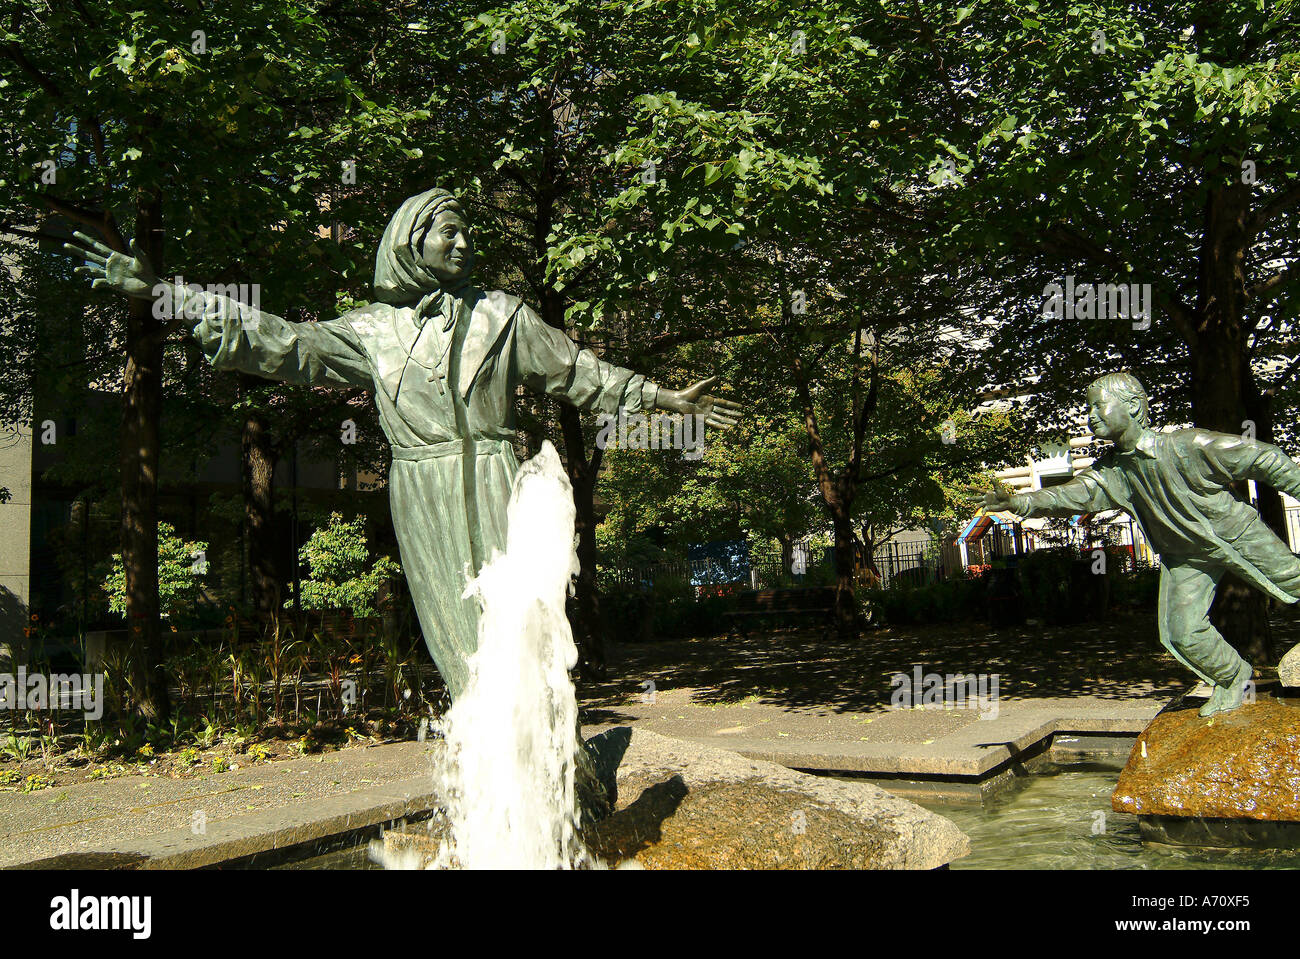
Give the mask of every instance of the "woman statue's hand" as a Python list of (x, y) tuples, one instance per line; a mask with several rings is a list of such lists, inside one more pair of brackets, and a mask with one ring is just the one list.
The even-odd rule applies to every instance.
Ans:
[(68, 243), (63, 246), (67, 252), (84, 259), (85, 264), (76, 268), (75, 272), (93, 277), (92, 289), (110, 289), (130, 297), (142, 299), (153, 299), (160, 280), (153, 271), (146, 256), (133, 238), (129, 242), (130, 256), (116, 252), (100, 242), (80, 232), (74, 232), (74, 236), (85, 246)]
[(703, 415), (707, 426), (727, 430), (737, 425), (742, 408), (740, 404), (718, 397), (706, 392), (717, 385), (718, 377), (714, 376), (698, 382), (684, 390), (676, 391), (660, 389), (656, 404), (662, 410), (690, 415)]

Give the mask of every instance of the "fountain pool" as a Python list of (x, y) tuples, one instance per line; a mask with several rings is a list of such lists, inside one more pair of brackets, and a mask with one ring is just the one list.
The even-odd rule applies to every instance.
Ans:
[(1058, 764), (1047, 763), (988, 801), (984, 807), (946, 805), (924, 800), (918, 803), (950, 819), (971, 838), (971, 854), (950, 864), (952, 869), (1108, 870), (1121, 869), (1203, 870), (1208, 869), (1300, 869), (1300, 850), (1219, 849), (1165, 846), (1141, 842), (1137, 817), (1111, 810), (1110, 799), (1120, 772), (1114, 764), (1082, 763)]

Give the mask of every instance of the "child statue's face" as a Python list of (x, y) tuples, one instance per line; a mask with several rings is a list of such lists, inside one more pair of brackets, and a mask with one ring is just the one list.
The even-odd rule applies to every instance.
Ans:
[(1094, 435), (1101, 439), (1114, 440), (1123, 435), (1133, 424), (1133, 415), (1125, 401), (1101, 390), (1090, 388), (1088, 392), (1088, 417), (1090, 429)]
[(438, 214), (424, 237), (421, 252), (423, 263), (445, 284), (454, 283), (467, 277), (472, 266), (473, 252), (469, 228), (459, 213), (453, 209), (447, 209)]

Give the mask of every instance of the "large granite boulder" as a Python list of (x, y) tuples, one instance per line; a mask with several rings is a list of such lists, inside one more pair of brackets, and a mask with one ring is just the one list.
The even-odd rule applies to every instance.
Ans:
[[(773, 763), (746, 759), (732, 752), (622, 726), (599, 735), (591, 741), (607, 771), (616, 775), (618, 798), (613, 814), (583, 832), (588, 847), (602, 865), (656, 869), (934, 869), (969, 853), (969, 840), (952, 822), (866, 782), (840, 781), (804, 774)], [(388, 833), (375, 855), (390, 866), (416, 868), (431, 863), (445, 828), (435, 821)]]
[(1279, 822), (1300, 822), (1300, 707), (1261, 697), (1257, 702), (1206, 718), (1198, 716), (1198, 701), (1165, 710), (1142, 732), (1120, 777), (1112, 797), (1113, 809), (1146, 817), (1172, 817)]
[(1281, 658), (1278, 667), (1279, 680), (1282, 686), (1295, 689), (1300, 687), (1300, 644), (1298, 644)]
[(588, 846), (607, 863), (637, 864), (651, 869), (934, 869), (969, 853), (969, 840), (952, 822), (866, 782), (835, 780), (803, 773), (773, 763), (747, 759), (726, 750), (662, 736), (645, 730), (622, 727), (596, 736), (598, 750), (605, 754), (621, 752), (617, 770), (618, 797), (614, 814), (587, 830)]

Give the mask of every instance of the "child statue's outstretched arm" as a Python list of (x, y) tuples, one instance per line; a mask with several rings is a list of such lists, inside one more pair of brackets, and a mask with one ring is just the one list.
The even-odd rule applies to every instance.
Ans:
[(989, 512), (1007, 511), (1024, 520), (1033, 516), (1070, 516), (1124, 507), (1107, 492), (1095, 469), (1083, 471), (1066, 483), (1045, 489), (1009, 495), (998, 492), (985, 493), (984, 508)]

